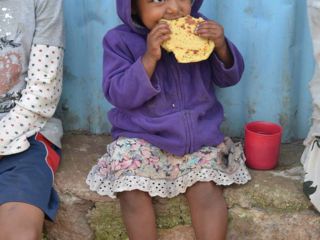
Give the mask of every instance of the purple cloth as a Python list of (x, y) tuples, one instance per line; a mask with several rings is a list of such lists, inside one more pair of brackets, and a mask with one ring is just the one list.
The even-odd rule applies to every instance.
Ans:
[[(124, 23), (107, 32), (103, 42), (104, 51), (103, 64), (103, 90), (106, 98), (115, 108), (111, 109), (108, 116), (112, 126), (111, 135), (115, 139), (121, 136), (141, 138), (166, 151), (180, 156), (189, 153), (196, 151), (203, 146), (215, 146), (223, 142), (224, 136), (219, 128), (223, 120), (223, 109), (215, 94), (214, 85), (221, 87), (226, 87), (234, 85), (240, 80), (244, 67), (243, 59), (235, 46), (227, 39), (228, 45), (233, 55), (234, 65), (227, 70), (216, 55), (212, 54), (208, 60), (195, 63), (181, 64), (177, 62), (173, 54), (163, 50), (162, 57), (158, 62), (154, 74), (149, 78), (140, 59), (146, 51), (146, 39), (148, 30), (134, 23), (131, 16), (131, 0), (117, 0), (117, 6), (118, 14)], [(202, 15), (198, 12), (203, 0), (195, 0), (192, 9), (192, 15), (196, 17)]]

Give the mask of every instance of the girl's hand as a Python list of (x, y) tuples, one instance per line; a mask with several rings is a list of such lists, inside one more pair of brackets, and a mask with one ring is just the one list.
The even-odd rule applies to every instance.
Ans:
[(207, 20), (199, 24), (197, 28), (196, 29), (196, 34), (199, 36), (213, 41), (215, 45), (215, 49), (214, 50), (217, 54), (219, 58), (219, 59), (223, 61), (226, 67), (230, 67), (233, 65), (233, 61), (231, 53), (226, 42), (224, 32), (224, 28), (219, 24), (218, 23), (211, 20)]
[(168, 24), (164, 22), (160, 22), (154, 27), (148, 35), (147, 38), (147, 50), (142, 58), (142, 62), (147, 73), (150, 79), (155, 69), (157, 61), (160, 60), (161, 56), (161, 44), (165, 41), (169, 39), (170, 37), (171, 32)]
[(215, 49), (218, 50), (223, 48), (227, 45), (226, 44), (224, 33), (224, 28), (219, 24), (218, 23), (211, 20), (207, 20), (199, 24), (196, 29), (196, 34), (200, 36), (201, 37), (211, 40), (215, 43)]
[(146, 50), (145, 56), (149, 56), (150, 60), (158, 61), (161, 57), (161, 44), (165, 41), (169, 39), (170, 37), (171, 32), (168, 24), (164, 22), (159, 22), (151, 31), (148, 35), (147, 38), (147, 52)]

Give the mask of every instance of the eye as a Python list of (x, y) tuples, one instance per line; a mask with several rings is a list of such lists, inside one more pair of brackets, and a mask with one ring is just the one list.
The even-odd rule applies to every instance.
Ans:
[(166, 1), (167, 0), (152, 0), (152, 2), (157, 3), (162, 3)]

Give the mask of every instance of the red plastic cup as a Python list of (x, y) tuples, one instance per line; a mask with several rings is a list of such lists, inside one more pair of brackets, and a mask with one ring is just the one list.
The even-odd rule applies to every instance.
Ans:
[(244, 148), (246, 159), (246, 165), (250, 168), (260, 170), (267, 170), (275, 168), (277, 165), (279, 157), (281, 141), (282, 132), (282, 128), (281, 126), (271, 122), (259, 121), (254, 121), (256, 122), (251, 122), (245, 125), (245, 143)]

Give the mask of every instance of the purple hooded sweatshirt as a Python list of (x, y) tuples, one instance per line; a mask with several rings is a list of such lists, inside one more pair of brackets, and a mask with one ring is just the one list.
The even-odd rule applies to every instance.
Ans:
[[(131, 0), (117, 0), (117, 11), (119, 16), (124, 23), (107, 32), (103, 42), (104, 51), (103, 64), (103, 90), (106, 98), (115, 108), (111, 109), (108, 116), (112, 126), (111, 134), (114, 139), (122, 136), (143, 139), (161, 149), (179, 156), (199, 150), (202, 146), (215, 146), (223, 142), (224, 136), (219, 128), (223, 120), (223, 109), (215, 94), (214, 85), (221, 87), (226, 87), (234, 85), (240, 80), (244, 67), (243, 59), (235, 46), (228, 39), (227, 42), (232, 54), (234, 62), (233, 66), (227, 69), (214, 53), (207, 60), (196, 63), (181, 64), (177, 62), (173, 54), (162, 50), (162, 58), (158, 61), (155, 71), (150, 79), (145, 70), (141, 60), (146, 50), (146, 38), (149, 30), (133, 22), (131, 14)], [(198, 11), (203, 1), (199, 0), (194, 0), (191, 15), (195, 17), (202, 16)]]

